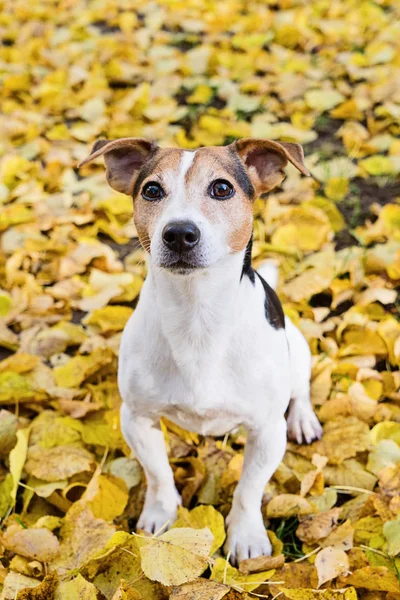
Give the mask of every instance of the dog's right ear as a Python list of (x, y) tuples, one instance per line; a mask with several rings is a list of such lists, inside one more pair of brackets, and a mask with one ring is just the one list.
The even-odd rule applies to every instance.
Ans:
[(107, 180), (111, 187), (117, 191), (128, 195), (132, 195), (133, 188), (138, 174), (145, 162), (157, 151), (158, 147), (155, 143), (142, 138), (123, 138), (111, 141), (103, 140), (99, 140), (95, 143), (89, 156), (77, 165), (80, 167), (103, 155), (106, 167), (106, 174)]

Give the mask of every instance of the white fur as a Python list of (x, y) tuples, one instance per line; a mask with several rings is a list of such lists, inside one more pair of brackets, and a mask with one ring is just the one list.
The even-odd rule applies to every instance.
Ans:
[[(120, 354), (118, 380), (123, 403), (121, 418), (123, 434), (144, 468), (147, 480), (147, 494), (138, 527), (155, 532), (173, 522), (180, 499), (174, 484), (158, 419), (164, 415), (186, 429), (206, 435), (223, 435), (241, 424), (249, 431), (242, 476), (234, 494), (232, 508), (227, 520), (228, 534), (225, 548), (235, 562), (271, 552), (271, 546), (263, 523), (260, 508), (264, 487), (278, 466), (285, 452), (287, 427), (284, 415), (292, 396), (293, 400), (288, 419), (290, 432), (299, 442), (320, 436), (321, 428), (312, 410), (309, 398), (310, 350), (301, 334), (287, 318), (286, 329), (274, 329), (265, 318), (264, 290), (257, 276), (254, 285), (247, 276), (241, 277), (244, 253), (230, 254), (227, 249), (225, 233), (207, 222), (204, 215), (185, 202), (184, 175), (194, 157), (193, 153), (184, 153), (180, 174), (174, 181), (174, 198), (161, 216), (153, 237), (148, 276), (144, 284), (138, 305), (123, 333)], [(161, 230), (168, 221), (183, 217), (196, 221), (201, 230), (205, 253), (226, 252), (210, 266), (185, 275), (178, 275), (157, 267), (157, 253), (161, 251)]]

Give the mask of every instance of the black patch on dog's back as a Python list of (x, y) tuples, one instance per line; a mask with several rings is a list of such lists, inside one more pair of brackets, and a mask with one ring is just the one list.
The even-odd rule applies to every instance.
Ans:
[(265, 296), (264, 306), (265, 308), (265, 315), (267, 320), (274, 329), (280, 329), (285, 328), (285, 319), (283, 310), (279, 299), (276, 293), (257, 271), (254, 271), (260, 280), (264, 288)]
[(252, 266), (251, 261), (253, 238), (251, 237), (247, 245), (245, 253), (244, 258), (241, 276), (240, 280), (246, 275), (254, 285), (255, 281), (255, 271)]

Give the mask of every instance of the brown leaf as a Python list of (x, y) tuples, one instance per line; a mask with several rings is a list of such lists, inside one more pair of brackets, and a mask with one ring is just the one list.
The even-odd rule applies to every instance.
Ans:
[(240, 562), (239, 567), (239, 571), (244, 574), (255, 573), (265, 571), (271, 569), (276, 569), (282, 567), (285, 561), (285, 558), (283, 554), (276, 556), (261, 556), (254, 558), (247, 559)]
[(302, 541), (308, 544), (311, 544), (330, 534), (337, 524), (340, 514), (340, 508), (334, 508), (318, 515), (308, 516), (300, 519), (300, 524), (296, 532), (297, 537)]
[(318, 587), (340, 575), (345, 574), (349, 572), (349, 560), (347, 555), (343, 550), (329, 546), (321, 550), (316, 557), (315, 564), (318, 574)]

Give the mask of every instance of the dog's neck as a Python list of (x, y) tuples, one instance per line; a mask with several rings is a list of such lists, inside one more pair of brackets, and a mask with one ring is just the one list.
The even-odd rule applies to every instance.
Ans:
[(221, 350), (221, 345), (229, 343), (229, 333), (233, 331), (232, 324), (235, 320), (235, 315), (240, 309), (240, 292), (245, 251), (228, 257), (215, 266), (187, 275), (178, 275), (149, 265), (148, 279), (161, 327), (177, 362), (181, 364), (198, 357), (199, 362)]

